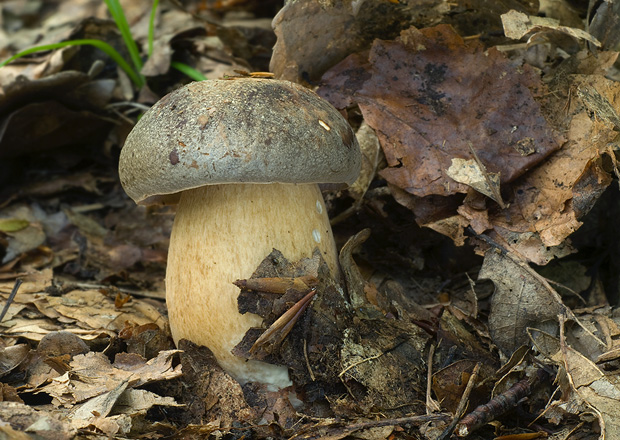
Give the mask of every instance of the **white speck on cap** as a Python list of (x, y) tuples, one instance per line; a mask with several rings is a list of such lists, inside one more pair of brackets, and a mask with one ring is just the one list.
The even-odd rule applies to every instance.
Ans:
[(316, 229), (315, 228), (312, 232), (313, 239), (314, 239), (316, 243), (320, 243), (321, 241), (321, 232)]

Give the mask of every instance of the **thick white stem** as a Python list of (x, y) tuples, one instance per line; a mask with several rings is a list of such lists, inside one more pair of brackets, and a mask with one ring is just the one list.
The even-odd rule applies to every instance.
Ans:
[(179, 203), (170, 242), (166, 280), (166, 297), (172, 333), (175, 343), (184, 338), (208, 347), (213, 351), (221, 366), (240, 382), (259, 381), (281, 387), (291, 384), (286, 368), (255, 361), (246, 361), (231, 354), (231, 350), (242, 339), (248, 328), (261, 326), (262, 318), (253, 314), (239, 315), (237, 306), (238, 288), (232, 284), (235, 280), (249, 278), (264, 258), (275, 248), (292, 262), (311, 255), (317, 246), (333, 273), (337, 275), (338, 267), (336, 249), (321, 193), (316, 184), (232, 184), (207, 186), (183, 192)]

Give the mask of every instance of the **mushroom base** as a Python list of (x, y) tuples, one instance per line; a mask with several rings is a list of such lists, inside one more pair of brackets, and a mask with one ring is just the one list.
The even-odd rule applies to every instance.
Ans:
[(211, 349), (222, 367), (240, 382), (258, 381), (280, 388), (291, 384), (286, 367), (273, 365), (258, 361), (247, 361), (231, 354), (231, 350), (239, 343), (249, 328), (261, 326), (262, 318), (253, 314), (240, 315), (237, 306), (238, 288), (232, 284), (236, 280), (250, 278), (263, 259), (275, 248), (291, 261), (311, 256), (316, 247), (320, 250), (326, 262), (334, 274), (338, 273), (337, 253), (323, 199), (317, 184), (228, 184), (202, 187), (184, 192), (179, 203), (170, 241), (166, 279), (166, 297), (172, 334), (176, 344), (181, 339), (186, 339)]

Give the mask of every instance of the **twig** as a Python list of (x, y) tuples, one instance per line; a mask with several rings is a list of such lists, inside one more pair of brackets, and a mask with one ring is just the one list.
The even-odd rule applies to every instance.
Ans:
[[(437, 421), (444, 421), (448, 419), (448, 415), (443, 414), (414, 416), (390, 419), (384, 419), (351, 424), (347, 423), (338, 434), (349, 434), (357, 431), (388, 426), (407, 425), (420, 425), (428, 422)], [(314, 426), (301, 430), (288, 439), (290, 440), (301, 439), (310, 440), (324, 438), (329, 434), (329, 428), (333, 427), (335, 429), (346, 423), (342, 421), (335, 421), (330, 425)], [(312, 432), (313, 428), (318, 431), (315, 436)], [(343, 438), (339, 436), (338, 438)]]
[(353, 363), (340, 372), (338, 376), (342, 381), (342, 376), (349, 370), (356, 367), (361, 364), (373, 360), (377, 359), (383, 356), (386, 352), (382, 352), (382, 353), (365, 358)]
[(264, 349), (268, 346), (272, 346), (281, 343), (286, 337), (292, 329), (294, 325), (310, 304), (312, 299), (316, 293), (316, 288), (310, 288), (305, 296), (284, 313), (266, 330), (261, 335), (254, 343), (250, 349), (250, 353), (257, 353), (259, 350)]
[(307, 350), (307, 342), (305, 338), (304, 337), (303, 343), (304, 355), (306, 363), (306, 365), (312, 381), (316, 381), (316, 379), (311, 366)]
[(430, 347), (428, 356), (427, 365), (427, 378), (426, 401), (426, 407), (427, 415), (437, 411), (440, 409), (435, 401), (431, 396), (432, 384), (432, 367), (435, 350), (436, 346), (433, 343)]
[(452, 434), (455, 428), (461, 419), (466, 409), (469, 402), (469, 397), (477, 381), (478, 376), (481, 365), (479, 361), (475, 366), (469, 379), (465, 389), (455, 412), (455, 417), (448, 427), (447, 427), (437, 439), (438, 440), (443, 440), (449, 438)]
[(8, 311), (10, 306), (14, 299), (18, 291), (18, 290), (22, 283), (22, 280), (18, 278), (16, 280), (12, 290), (2, 311), (0, 314), (0, 323), (4, 318), (5, 316)]
[(525, 397), (529, 396), (534, 387), (548, 378), (548, 373), (543, 369), (539, 369), (534, 377), (530, 379), (524, 379), (518, 382), (506, 391), (492, 399), (487, 403), (479, 406), (460, 421), (457, 426), (457, 436), (464, 437), (481, 427), (512, 409)]

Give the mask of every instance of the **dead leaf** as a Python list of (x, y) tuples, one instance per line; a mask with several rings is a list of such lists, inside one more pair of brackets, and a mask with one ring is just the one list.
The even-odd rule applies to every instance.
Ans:
[(119, 309), (114, 305), (114, 299), (96, 290), (75, 290), (60, 297), (45, 296), (33, 302), (41, 313), (52, 318), (64, 317), (79, 322), (80, 326), (92, 329), (120, 331), (127, 321), (137, 325), (155, 323), (163, 326), (166, 321), (163, 317), (154, 307), (142, 302), (132, 302)]
[(531, 329), (529, 333), (538, 350), (556, 363), (559, 367), (564, 369), (569, 378), (571, 387), (576, 395), (571, 397), (585, 403), (598, 418), (601, 431), (600, 439), (612, 439), (620, 436), (620, 411), (617, 403), (620, 398), (620, 379), (617, 374), (606, 374), (597, 367), (595, 363), (570, 346), (565, 344), (558, 338), (537, 329)]
[(526, 330), (529, 326), (545, 329), (551, 332), (558, 331), (558, 315), (569, 312), (555, 291), (530, 269), (528, 269), (495, 251), (488, 251), (479, 274), (479, 279), (491, 279), (495, 285), (496, 290), (492, 299), (489, 317), (489, 330), (494, 342), (505, 354), (509, 355), (520, 346), (525, 344), (529, 341)]
[(362, 153), (362, 161), (361, 170), (358, 178), (348, 189), (349, 193), (357, 200), (361, 200), (368, 190), (377, 173), (379, 164), (383, 158), (378, 137), (374, 131), (366, 122), (362, 122), (356, 134), (357, 139)]
[(206, 419), (218, 421), (220, 427), (230, 427), (235, 420), (249, 421), (253, 420), (256, 414), (246, 401), (241, 386), (224, 371), (220, 367), (215, 358), (208, 348), (198, 346), (186, 340), (181, 340), (179, 346), (183, 351), (180, 356), (186, 382), (193, 385), (193, 393), (183, 393), (181, 402), (187, 405), (188, 424), (201, 422)]
[[(128, 384), (128, 380), (122, 380), (114, 389), (89, 399), (85, 402), (72, 408), (69, 414), (73, 425), (77, 428), (83, 428), (89, 425), (95, 418), (105, 418), (111, 411), (119, 397), (127, 388)], [(105, 431), (107, 435), (115, 435), (118, 431), (115, 430), (111, 432)]]
[(90, 77), (85, 73), (73, 71), (63, 71), (43, 78), (30, 81), (24, 78), (3, 85), (4, 98), (0, 102), (0, 118), (2, 125), (0, 132), (0, 157), (13, 157), (36, 151), (44, 150), (64, 145), (82, 142), (86, 139), (92, 141), (107, 129), (109, 123), (90, 110), (90, 103), (88, 98), (92, 97), (104, 105), (110, 100), (115, 81), (103, 80), (95, 84), (89, 84)]
[(6, 434), (8, 439), (22, 440), (31, 439), (34, 437), (52, 440), (72, 440), (77, 432), (68, 422), (60, 420), (55, 414), (45, 411), (38, 411), (22, 403), (14, 402), (0, 402), (0, 419), (10, 427), (3, 426), (4, 430), (3, 434)]
[(611, 50), (617, 50), (620, 39), (620, 35), (615, 31), (618, 27), (620, 23), (620, 5), (616, 2), (604, 2), (596, 5), (596, 9), (591, 19), (589, 26), (590, 33), (601, 41), (604, 49)]
[[(457, 408), (472, 371), (477, 362), (472, 359), (463, 359), (454, 362), (434, 373), (432, 379), (432, 388), (436, 396), (442, 407), (453, 413)], [(487, 385), (483, 384), (470, 393), (469, 408), (475, 408), (479, 405), (485, 403), (489, 400), (490, 391)], [(480, 375), (484, 378), (493, 376), (494, 370), (492, 365), (487, 365), (483, 364), (484, 372)]]
[(161, 406), (183, 406), (175, 401), (173, 397), (164, 397), (143, 389), (128, 389), (119, 396), (113, 409), (114, 413), (119, 413), (133, 415), (144, 412), (156, 405)]
[[(440, 195), (445, 196), (468, 191), (466, 186), (455, 182), (445, 173), (454, 158), (471, 159), (468, 141), (476, 146), (478, 155), (491, 173), (499, 173), (503, 183), (510, 182), (543, 159), (559, 147), (559, 140), (547, 124), (535, 99), (545, 91), (536, 73), (525, 66), (522, 72), (516, 70), (504, 56), (492, 49), (485, 52), (476, 40), (464, 42), (449, 26), (441, 25), (434, 28), (418, 30), (413, 28), (403, 31), (395, 41), (375, 41), (368, 55), (359, 54), (350, 56), (323, 76), (323, 86), (317, 91), (341, 109), (353, 101), (358, 103), (367, 123), (376, 130), (389, 165), (380, 174), (389, 182), (416, 196)], [(537, 148), (534, 154), (521, 155), (518, 142), (526, 138), (532, 138)], [(514, 111), (515, 106), (520, 109), (518, 121)], [(417, 72), (406, 76), (404, 72)]]
[[(340, 109), (357, 102), (367, 123), (376, 130), (389, 166), (380, 172), (398, 201), (414, 211), (417, 222), (449, 236), (459, 245), (464, 243), (464, 228), (471, 224), (478, 233), (489, 228), (534, 263), (545, 264), (553, 257), (565, 255), (572, 251), (565, 239), (581, 225), (580, 219), (612, 180), (602, 166), (600, 156), (615, 140), (620, 119), (614, 107), (620, 88), (617, 84), (598, 75), (568, 75), (559, 73), (550, 83), (550, 89), (565, 91), (556, 96), (547, 92), (537, 73), (526, 65), (523, 70), (516, 70), (505, 57), (492, 49), (483, 52), (478, 42), (461, 40), (448, 26), (439, 26), (428, 29), (403, 31), (395, 42), (376, 40), (369, 53), (353, 54), (325, 74), (318, 92)], [(462, 200), (455, 195), (467, 192), (468, 186), (451, 179), (455, 169), (448, 171), (454, 160), (472, 160), (467, 142), (476, 145), (476, 153), (490, 176), (499, 175), (503, 195), (511, 207), (501, 210), (479, 205), (476, 212), (458, 208)], [(412, 77), (402, 76), (403, 68), (417, 73)], [(608, 58), (587, 65), (608, 64)], [(544, 166), (535, 166), (545, 159)], [(561, 146), (562, 150), (550, 155)]]
[(17, 345), (0, 348), (0, 376), (4, 376), (20, 365), (26, 358), (30, 351), (30, 348), (25, 344), (19, 344)]
[[(128, 387), (137, 387), (154, 381), (169, 380), (181, 375), (180, 367), (172, 367), (172, 357), (180, 351), (177, 350), (162, 351), (156, 358), (147, 361), (136, 355), (132, 358), (131, 364), (127, 363), (128, 356), (117, 356), (117, 360), (112, 365), (103, 353), (93, 352), (76, 356), (70, 363), (71, 370), (63, 375), (53, 379), (51, 384), (42, 387), (40, 391), (48, 394), (53, 397), (55, 404), (68, 407), (119, 389), (123, 386)], [(103, 403), (108, 398), (101, 398)]]

